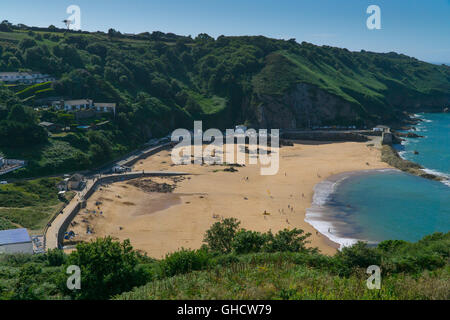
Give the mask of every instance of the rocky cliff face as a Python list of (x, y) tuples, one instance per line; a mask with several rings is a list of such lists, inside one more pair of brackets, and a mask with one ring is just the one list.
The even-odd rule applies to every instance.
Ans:
[(262, 128), (281, 128), (285, 129), (308, 128), (333, 124), (350, 125), (361, 125), (361, 119), (365, 119), (364, 123), (369, 126), (381, 123), (392, 124), (403, 122), (406, 116), (401, 110), (407, 110), (411, 112), (441, 112), (445, 106), (450, 104), (450, 95), (428, 95), (409, 92), (401, 92), (386, 94), (387, 102), (381, 106), (369, 108), (370, 116), (358, 105), (345, 100), (313, 85), (299, 82), (293, 89), (281, 96), (255, 94), (252, 99), (245, 99), (243, 104), (244, 118), (251, 119), (254, 124)]
[(265, 95), (257, 95), (253, 97), (251, 104), (255, 117), (254, 121), (261, 127), (290, 129), (297, 128), (307, 128), (315, 126), (320, 126), (339, 121), (339, 123), (353, 123), (358, 117), (358, 106), (352, 104), (342, 99), (312, 85), (304, 83), (298, 83), (294, 89), (282, 96), (277, 97)]
[(394, 88), (385, 93), (386, 99), (389, 103), (389, 105), (395, 106), (398, 109), (405, 110), (411, 112), (442, 112), (446, 106), (450, 105), (450, 92), (445, 93), (443, 92), (431, 92), (427, 94), (421, 93), (411, 90), (407, 90), (403, 88), (398, 89)]

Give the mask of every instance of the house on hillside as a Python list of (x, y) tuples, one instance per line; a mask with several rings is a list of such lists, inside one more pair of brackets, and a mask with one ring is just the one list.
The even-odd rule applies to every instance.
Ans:
[(59, 182), (56, 186), (56, 188), (57, 188), (59, 192), (63, 192), (68, 191), (68, 182), (69, 178), (65, 178), (65, 179)]
[(47, 74), (42, 74), (38, 72), (0, 72), (0, 81), (2, 81), (6, 83), (16, 83), (33, 84), (46, 82), (51, 81), (55, 81), (55, 78)]
[(83, 181), (83, 176), (79, 174), (74, 174), (68, 179), (67, 186), (67, 190), (78, 190), (81, 188)]
[(54, 101), (50, 104), (57, 110), (64, 110), (67, 112), (74, 111), (77, 118), (88, 118), (93, 116), (97, 113), (109, 113), (116, 114), (116, 103), (93, 103), (93, 100), (89, 99), (79, 99), (75, 100), (62, 100)]
[(116, 103), (94, 103), (94, 107), (97, 112), (112, 113), (113, 113), (115, 117), (116, 109)]
[(56, 185), (57, 188), (59, 192), (63, 192), (73, 190), (77, 190), (81, 189), (84, 183), (84, 180), (82, 175), (78, 174), (75, 174), (69, 177), (66, 177)]
[(14, 229), (4, 230), (0, 231), (0, 253), (26, 253), (33, 254), (33, 244), (31, 239), (26, 228), (21, 228), (19, 229)]
[(76, 100), (64, 100), (61, 106), (63, 107), (65, 111), (74, 111), (78, 110), (87, 109), (91, 108), (93, 105), (93, 101), (89, 99), (80, 99)]
[(27, 163), (23, 160), (13, 159), (8, 159), (1, 157), (0, 158), (0, 175), (3, 175), (8, 173), (19, 169), (25, 166), (26, 164)]
[(52, 132), (57, 132), (61, 130), (61, 126), (60, 125), (49, 122), (44, 122), (46, 121), (39, 123), (39, 126), (43, 127), (49, 131)]

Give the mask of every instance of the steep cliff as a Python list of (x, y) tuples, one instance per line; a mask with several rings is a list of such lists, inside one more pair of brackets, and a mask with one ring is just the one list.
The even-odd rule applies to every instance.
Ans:
[(442, 111), (450, 102), (450, 68), (428, 64), (406, 56), (394, 53), (380, 54), (365, 52), (351, 52), (347, 50), (328, 47), (318, 47), (303, 43), (298, 50), (273, 52), (265, 57), (264, 65), (260, 72), (254, 75), (252, 82), (253, 93), (252, 98), (243, 101), (244, 116), (258, 126), (286, 128), (310, 128), (316, 126), (335, 125), (354, 126), (367, 126), (383, 123), (395, 125), (407, 120), (406, 112), (433, 111)]
[(256, 95), (252, 101), (253, 105), (252, 109), (255, 115), (255, 119), (258, 125), (262, 127), (275, 128), (308, 128), (312, 127), (338, 123), (352, 125), (361, 124), (361, 114), (365, 112), (358, 106), (316, 87), (316, 86), (304, 83), (300, 83), (295, 85), (294, 89), (281, 96), (261, 95)]

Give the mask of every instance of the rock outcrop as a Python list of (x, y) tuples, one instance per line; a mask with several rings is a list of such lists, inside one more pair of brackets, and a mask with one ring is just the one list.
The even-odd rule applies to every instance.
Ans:
[(356, 111), (359, 107), (338, 97), (312, 85), (304, 83), (295, 84), (295, 88), (282, 96), (256, 95), (252, 100), (250, 109), (254, 111), (255, 116), (255, 120), (260, 127), (281, 128), (285, 129), (306, 128), (310, 128), (314, 126), (321, 126), (328, 123), (339, 122), (344, 122), (351, 123), (358, 119), (358, 114)]

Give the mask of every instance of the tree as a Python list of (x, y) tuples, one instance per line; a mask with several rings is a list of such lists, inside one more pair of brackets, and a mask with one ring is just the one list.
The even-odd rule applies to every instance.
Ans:
[(110, 39), (111, 41), (113, 37), (120, 37), (121, 35), (121, 33), (112, 28), (111, 27), (108, 31), (108, 36)]
[(59, 249), (55, 248), (56, 249), (49, 249), (46, 255), (49, 266), (61, 266), (66, 261), (66, 257), (67, 257), (63, 251)]
[(107, 299), (114, 295), (122, 292), (131, 290), (135, 286), (142, 285), (146, 278), (138, 268), (136, 268), (139, 261), (137, 253), (133, 249), (128, 239), (121, 242), (113, 241), (111, 237), (99, 238), (89, 243), (81, 243), (77, 245), (77, 250), (72, 252), (68, 257), (67, 266), (72, 265), (79, 266), (81, 271), (81, 290), (76, 290), (70, 293), (74, 298), (81, 299)]
[(310, 242), (305, 240), (310, 237), (311, 234), (309, 233), (304, 234), (304, 231), (300, 229), (295, 228), (291, 230), (285, 229), (280, 231), (274, 236), (270, 230), (267, 235), (268, 239), (267, 243), (264, 247), (264, 251), (269, 252), (293, 252), (310, 251), (314, 251), (314, 249), (307, 249), (305, 245)]
[(196, 40), (209, 41), (214, 41), (214, 37), (213, 39), (212, 37), (205, 33), (200, 33), (196, 38)]
[(73, 122), (75, 118), (73, 114), (59, 113), (57, 115), (58, 122), (63, 124), (65, 127), (69, 126)]
[(232, 242), (232, 247), (234, 252), (238, 254), (242, 254), (260, 252), (266, 242), (267, 242), (268, 238), (266, 234), (261, 234), (260, 232), (250, 231), (242, 229), (235, 236)]
[(14, 56), (10, 57), (9, 56), (8, 63), (8, 69), (11, 70), (15, 70), (21, 66), (21, 63), (19, 59)]
[(187, 99), (186, 103), (185, 108), (191, 115), (197, 115), (201, 113), (202, 111), (202, 109), (198, 102), (192, 97), (190, 95)]
[(104, 160), (109, 158), (112, 154), (112, 149), (110, 141), (99, 131), (91, 131), (87, 133), (90, 145), (91, 143), (90, 150), (91, 155), (93, 163), (98, 163)]
[(20, 105), (14, 105), (9, 113), (8, 118), (9, 121), (15, 121), (24, 123), (31, 120), (30, 117), (25, 111), (24, 107)]
[(357, 268), (366, 268), (371, 265), (381, 265), (381, 256), (378, 250), (369, 247), (366, 242), (359, 241), (350, 247), (345, 247), (340, 251), (336, 254), (335, 258), (341, 265), (339, 272), (344, 275), (349, 273), (352, 269)]
[(20, 269), (18, 278), (14, 288), (14, 292), (12, 296), (12, 300), (38, 300), (40, 297), (34, 292), (37, 287), (36, 278), (41, 272), (40, 268), (33, 264), (27, 264)]
[(6, 20), (4, 20), (0, 25), (0, 31), (3, 32), (12, 32), (13, 30), (12, 31), (11, 24)]
[(47, 141), (48, 137), (45, 129), (33, 123), (28, 122), (24, 123), (15, 121), (5, 121), (0, 121), (0, 146), (15, 147), (21, 147), (35, 145), (43, 143)]
[(222, 253), (230, 253), (232, 250), (232, 242), (237, 232), (240, 223), (237, 219), (233, 218), (226, 218), (219, 222), (214, 223), (212, 227), (206, 232), (203, 242), (205, 242), (210, 250), (215, 251)]
[(36, 46), (37, 44), (35, 40), (30, 38), (23, 38), (19, 43), (19, 48), (23, 51), (29, 48)]

